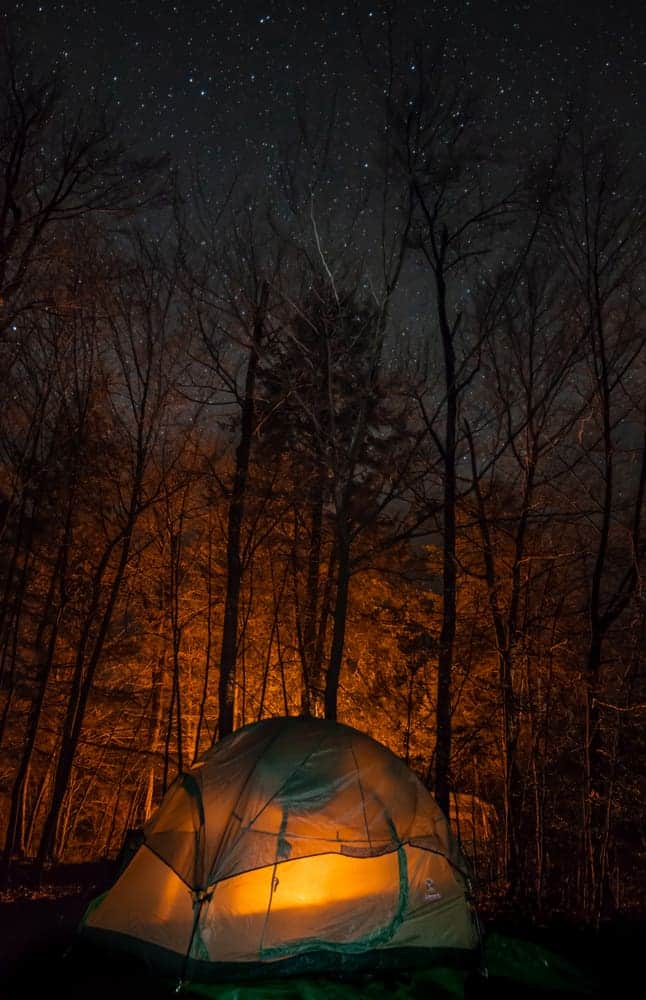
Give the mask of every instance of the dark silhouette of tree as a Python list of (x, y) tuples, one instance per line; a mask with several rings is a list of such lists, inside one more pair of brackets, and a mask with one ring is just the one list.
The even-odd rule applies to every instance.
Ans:
[(443, 616), (439, 647), (436, 707), (436, 746), (432, 782), (439, 805), (449, 812), (451, 745), (451, 678), (456, 627), (456, 545), (458, 497), (457, 474), (460, 400), (478, 369), (477, 350), (463, 346), (464, 316), (456, 292), (456, 281), (466, 281), (491, 253), (511, 212), (511, 194), (494, 193), (491, 158), (485, 150), (485, 135), (481, 133), (471, 86), (466, 76), (454, 80), (446, 73), (441, 49), (431, 55), (420, 49), (399, 64), (392, 55), (391, 86), (387, 94), (388, 148), (412, 203), (412, 223), (408, 237), (409, 252), (427, 268), (434, 337), (438, 338), (442, 370), (442, 388), (420, 401), (422, 416), (441, 461), (444, 563), (442, 572)]
[(571, 139), (564, 162), (559, 195), (550, 214), (551, 250), (560, 255), (570, 280), (570, 293), (576, 303), (576, 319), (587, 345), (589, 410), (578, 435), (587, 472), (579, 473), (585, 485), (590, 533), (586, 533), (586, 587), (585, 614), (589, 625), (585, 655), (584, 832), (587, 859), (584, 907), (588, 918), (600, 920), (608, 887), (608, 830), (613, 807), (608, 742), (612, 740), (602, 712), (605, 652), (611, 630), (629, 605), (639, 583), (645, 548), (642, 524), (646, 462), (643, 439), (637, 446), (637, 460), (631, 469), (627, 462), (629, 427), (643, 422), (643, 405), (631, 392), (631, 377), (643, 368), (646, 346), (641, 285), (646, 244), (646, 193), (642, 183), (631, 176), (630, 159), (622, 155), (621, 147), (607, 139), (580, 135)]
[(53, 73), (39, 76), (5, 41), (0, 76), (0, 333), (4, 333), (21, 316), (33, 309), (51, 308), (55, 303), (64, 308), (59, 292), (45, 276), (59, 268), (61, 256), (65, 257), (69, 223), (89, 225), (98, 222), (105, 229), (108, 219), (120, 220), (160, 201), (166, 185), (163, 178), (164, 160), (137, 160), (117, 138), (117, 121), (110, 109), (97, 103), (72, 117), (66, 110), (64, 83)]
[[(98, 537), (87, 579), (87, 598), (83, 606), (74, 652), (69, 689), (61, 727), (61, 739), (56, 756), (51, 794), (37, 853), (41, 863), (59, 854), (61, 845), (61, 817), (94, 682), (116, 612), (121, 589), (128, 569), (135, 530), (142, 513), (159, 499), (165, 474), (164, 463), (153, 463), (154, 452), (165, 445), (167, 412), (175, 390), (175, 379), (184, 366), (182, 337), (178, 335), (174, 314), (175, 276), (162, 265), (161, 252), (137, 238), (126, 270), (98, 296), (103, 315), (98, 331), (102, 337), (91, 360), (88, 376), (91, 392), (103, 394), (97, 437), (89, 444), (90, 452), (100, 446), (103, 455), (93, 454), (93, 472), (108, 459), (103, 491), (96, 497)], [(84, 493), (91, 489), (91, 482), (85, 482)]]

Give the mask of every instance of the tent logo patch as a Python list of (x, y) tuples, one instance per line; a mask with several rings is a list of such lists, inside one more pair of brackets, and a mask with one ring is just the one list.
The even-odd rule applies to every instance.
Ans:
[(425, 890), (424, 897), (425, 901), (436, 901), (442, 899), (442, 893), (437, 888), (434, 880), (428, 877), (425, 882)]

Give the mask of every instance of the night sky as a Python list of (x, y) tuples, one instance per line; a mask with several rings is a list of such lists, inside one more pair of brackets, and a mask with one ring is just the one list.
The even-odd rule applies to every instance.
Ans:
[[(181, 167), (200, 161), (214, 184), (233, 168), (269, 175), (294, 133), (295, 107), (310, 119), (326, 111), (337, 94), (337, 143), (347, 172), (368, 170), (367, 90), (362, 47), (378, 61), (385, 40), (378, 2), (333, 3), (328, 0), (247, 2), (114, 0), (28, 1), (3, 5), (13, 33), (35, 49), (39, 59), (63, 67), (69, 81), (69, 100), (84, 102), (95, 90), (118, 103), (142, 153), (168, 152)], [(441, 38), (447, 42), (447, 65), (467, 62), (479, 89), (487, 95), (485, 110), (513, 142), (544, 131), (569, 99), (591, 106), (604, 122), (618, 126), (641, 148), (646, 132), (646, 7), (641, 0), (466, 0), (450, 4), (434, 0), (403, 0), (393, 6), (399, 39), (421, 41), (433, 48)]]

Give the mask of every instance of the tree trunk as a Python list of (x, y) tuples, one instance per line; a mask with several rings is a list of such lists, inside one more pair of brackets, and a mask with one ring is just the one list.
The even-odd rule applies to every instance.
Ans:
[(260, 355), (260, 349), (264, 333), (269, 287), (267, 283), (263, 282), (254, 320), (252, 342), (250, 347), (242, 406), (240, 438), (236, 451), (234, 478), (228, 512), (227, 537), (227, 574), (220, 662), (219, 689), (219, 712), (216, 738), (221, 739), (233, 731), (238, 633), (238, 613), (242, 575), (241, 540), (252, 439), (255, 429), (255, 384)]
[[(47, 687), (56, 649), (59, 627), (66, 601), (66, 577), (71, 536), (71, 518), (72, 506), (69, 502), (64, 534), (52, 574), (34, 647), (44, 655), (36, 686), (29, 709), (20, 759), (12, 788), (4, 848), (4, 854), (7, 862), (20, 846), (20, 831), (24, 823), (25, 797), (33, 752), (39, 728)], [(60, 593), (60, 600), (45, 649), (44, 642), (50, 610), (55, 607), (55, 597), (56, 587)]]
[[(452, 728), (451, 688), (453, 664), (453, 652), (456, 628), (456, 545), (457, 523), (456, 450), (458, 392), (456, 378), (454, 345), (453, 341), (459, 318), (452, 330), (448, 320), (443, 264), (442, 260), (436, 267), (436, 283), (438, 302), (438, 314), (443, 351), (446, 401), (446, 411), (443, 450), (443, 601), (441, 630), (439, 640), (438, 672), (436, 694), (436, 735), (434, 791), (438, 805), (448, 818), (450, 806), (450, 779)], [(443, 233), (443, 250), (446, 237)]]
[(338, 692), (344, 645), (349, 591), (350, 569), (350, 542), (347, 524), (341, 524), (338, 533), (337, 554), (336, 592), (333, 616), (333, 629), (329, 662), (326, 677), (324, 697), (324, 711), (326, 719), (337, 720)]
[(92, 599), (79, 644), (73, 679), (63, 726), (61, 744), (54, 774), (52, 796), (44, 824), (37, 856), (39, 862), (42, 866), (48, 859), (56, 859), (59, 822), (73, 770), (74, 761), (96, 670), (99, 662), (125, 572), (130, 550), (130, 544), (135, 518), (135, 500), (133, 495), (127, 528), (121, 539), (121, 553), (109, 591), (107, 602), (100, 619), (98, 631), (91, 652), (87, 653), (94, 617), (98, 610), (102, 584), (115, 542), (105, 551), (95, 574)]
[(323, 494), (325, 479), (324, 468), (320, 463), (309, 498), (309, 508), (311, 512), (309, 545), (307, 567), (306, 597), (302, 635), (303, 692), (302, 703), (302, 715), (318, 715), (317, 708), (321, 701), (322, 678), (321, 673), (321, 660), (317, 656), (317, 626), (319, 606), (319, 593), (320, 565), (322, 544), (323, 507), (324, 501)]

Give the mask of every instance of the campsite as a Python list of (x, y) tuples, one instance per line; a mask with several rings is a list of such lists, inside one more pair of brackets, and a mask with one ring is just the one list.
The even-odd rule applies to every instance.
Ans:
[[(576, 935), (573, 928), (516, 928), (494, 923), (486, 928), (477, 914), (468, 883), (468, 865), (431, 795), (397, 757), (355, 729), (323, 720), (276, 718), (247, 726), (214, 748), (192, 771), (179, 777), (145, 831), (131, 842), (119, 862), (64, 868), (28, 888), (28, 870), (13, 875), (23, 886), (0, 904), (4, 933), (1, 957), (8, 996), (36, 995), (58, 981), (66, 996), (152, 996), (180, 994), (229, 999), (244, 997), (340, 998), (354, 996), (512, 997), (521, 988), (525, 997), (558, 996), (602, 997), (604, 981), (621, 950), (617, 941), (601, 963), (593, 935)], [(631, 975), (628, 938), (620, 970), (612, 969), (614, 982)], [(605, 950), (610, 936), (597, 934)]]
[(642, 987), (646, 907), (646, 3), (634, 0), (6, 0), (0, 4), (0, 993), (9, 1000), (124, 1000), (181, 995), (213, 1000), (531, 1000), (629, 997)]

